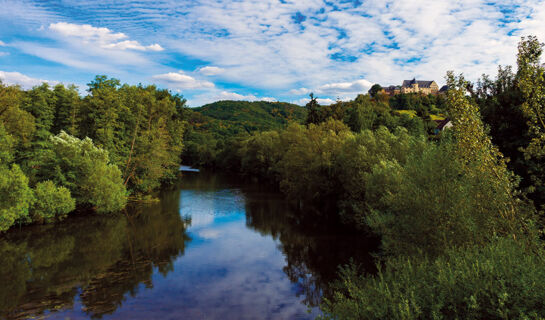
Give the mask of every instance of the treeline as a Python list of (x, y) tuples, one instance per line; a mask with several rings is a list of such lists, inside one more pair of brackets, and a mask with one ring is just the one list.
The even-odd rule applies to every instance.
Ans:
[(98, 76), (88, 86), (88, 95), (81, 97), (74, 86), (57, 85), (53, 88), (45, 84), (26, 91), (17, 86), (6, 86), (0, 82), (0, 231), (8, 230), (11, 226), (34, 222), (41, 223), (59, 220), (76, 209), (92, 209), (99, 213), (118, 211), (124, 207), (129, 196), (138, 197), (148, 194), (163, 183), (171, 181), (178, 173), (185, 123), (182, 117), (185, 100), (153, 86), (140, 86), (121, 85), (119, 80)]
[(390, 97), (361, 95), (353, 101), (320, 106), (313, 96), (307, 107), (307, 118), (304, 124), (291, 123), (286, 129), (255, 133), (249, 137), (232, 140), (221, 156), (232, 170), (273, 182), (288, 196), (306, 206), (312, 205), (321, 208), (308, 214), (332, 215), (364, 234), (373, 233), (382, 239), (377, 275), (364, 274), (354, 265), (344, 267), (335, 294), (323, 303), (324, 318), (341, 319), (418, 319), (427, 318), (450, 319), (502, 319), (517, 318), (536, 319), (545, 317), (542, 301), (545, 297), (545, 278), (542, 271), (545, 264), (545, 251), (540, 237), (545, 174), (545, 70), (540, 60), (543, 46), (535, 37), (529, 37), (520, 41), (517, 72), (501, 67), (495, 81), (486, 76), (474, 85), (450, 72), (447, 77), (448, 92), (444, 99), (444, 109), (435, 112), (451, 119), (452, 127), (442, 132), (435, 130), (431, 118), (420, 112), (421, 117), (393, 111)]
[[(313, 96), (305, 108), (285, 103), (255, 102), (221, 101), (198, 108), (185, 110), (185, 118), (188, 122), (188, 129), (184, 138), (185, 150), (183, 156), (184, 164), (205, 168), (228, 171), (255, 176), (255, 172), (241, 166), (248, 161), (241, 159), (247, 156), (245, 146), (254, 136), (263, 132), (274, 131), (280, 134), (285, 129), (290, 126), (317, 124), (333, 119), (342, 122), (356, 134), (364, 130), (375, 130), (381, 127), (387, 127), (391, 132), (402, 126), (413, 136), (432, 136), (436, 135), (437, 122), (443, 120), (448, 116), (444, 96), (407, 94), (391, 97), (381, 94), (373, 96), (361, 94), (352, 101), (339, 101), (331, 105), (322, 106), (318, 104), (317, 99)], [(259, 177), (274, 180), (273, 176), (259, 175)]]

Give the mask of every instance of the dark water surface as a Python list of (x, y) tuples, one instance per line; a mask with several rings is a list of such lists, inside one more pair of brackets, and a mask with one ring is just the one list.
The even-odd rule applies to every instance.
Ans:
[(293, 210), (280, 194), (268, 191), (257, 185), (200, 173), (186, 173), (179, 188), (161, 193), (161, 203), (139, 204), (119, 215), (103, 216), (79, 214), (55, 225), (25, 227), (0, 236), (0, 318), (13, 319), (39, 318), (58, 319), (310, 319), (319, 314), (318, 304), (330, 281), (336, 276), (337, 265), (347, 263), (352, 256), (365, 265), (372, 263), (367, 253), (370, 244), (364, 239), (328, 225), (301, 223), (301, 212)]

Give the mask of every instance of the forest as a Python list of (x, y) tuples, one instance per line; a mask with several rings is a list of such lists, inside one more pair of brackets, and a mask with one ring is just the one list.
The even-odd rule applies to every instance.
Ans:
[[(183, 97), (153, 86), (134, 86), (100, 75), (88, 84), (88, 94), (82, 97), (74, 86), (44, 84), (28, 90), (0, 83), (0, 232), (26, 224), (54, 223), (78, 212), (114, 213), (122, 210), (128, 202), (152, 200), (154, 192), (176, 181), (181, 163), (212, 171), (229, 172), (277, 187), (311, 221), (335, 220), (366, 238), (369, 234), (380, 240), (374, 273), (353, 262), (339, 267), (339, 279), (331, 285), (335, 290), (320, 303), (325, 319), (545, 319), (545, 252), (543, 238), (545, 199), (545, 65), (541, 61), (544, 45), (530, 35), (518, 44), (517, 67), (500, 66), (495, 77), (484, 75), (474, 84), (451, 71), (446, 76), (448, 90), (445, 95), (400, 94), (392, 97), (378, 92), (361, 93), (352, 101), (339, 101), (327, 106), (319, 105), (314, 94), (304, 108), (289, 103), (221, 101), (198, 108), (188, 108)], [(438, 122), (451, 121), (452, 127), (438, 130)]]

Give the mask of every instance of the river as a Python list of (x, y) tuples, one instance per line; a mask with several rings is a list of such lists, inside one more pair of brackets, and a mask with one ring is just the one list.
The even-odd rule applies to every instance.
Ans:
[(160, 194), (161, 202), (132, 204), (125, 212), (113, 215), (77, 214), (57, 224), (18, 228), (0, 236), (0, 318), (13, 319), (41, 318), (54, 319), (311, 319), (320, 313), (318, 306), (329, 282), (335, 278), (338, 265), (347, 263), (352, 256), (366, 268), (373, 268), (368, 251), (375, 246), (358, 236), (327, 224), (303, 221), (300, 211), (294, 209), (281, 195), (257, 184), (246, 183), (237, 178), (229, 178), (197, 172), (186, 172), (179, 185)]

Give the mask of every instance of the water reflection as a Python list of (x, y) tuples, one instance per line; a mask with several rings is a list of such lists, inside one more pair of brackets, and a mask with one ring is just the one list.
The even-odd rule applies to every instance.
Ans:
[(127, 298), (127, 294), (134, 297), (142, 286), (151, 287), (153, 270), (164, 275), (173, 270), (173, 260), (184, 253), (185, 246), (189, 239), (186, 233), (186, 224), (180, 217), (177, 209), (179, 192), (165, 193), (162, 203), (135, 207), (130, 214), (113, 217), (87, 216), (75, 217), (57, 225), (37, 226), (26, 228), (20, 231), (10, 232), (0, 239), (0, 317), (11, 318), (26, 318), (57, 310), (72, 308), (76, 299), (80, 301), (83, 313), (88, 316), (97, 317), (113, 313)]
[(302, 212), (295, 211), (281, 196), (257, 185), (200, 173), (189, 173), (179, 187), (161, 195), (161, 203), (135, 206), (122, 215), (113, 217), (85, 216), (75, 217), (57, 225), (29, 227), (0, 236), (0, 318), (25, 318), (42, 315), (48, 318), (122, 318), (139, 319), (162, 318), (215, 319), (309, 319), (317, 315), (320, 298), (328, 292), (327, 283), (336, 277), (337, 265), (349, 262), (350, 256), (370, 267), (369, 247), (374, 248), (373, 243), (339, 229), (330, 223), (305, 223)]
[(347, 230), (334, 221), (319, 221), (305, 216), (304, 212), (297, 211), (287, 203), (278, 199), (265, 196), (255, 196), (246, 200), (246, 225), (264, 235), (270, 235), (279, 242), (279, 248), (285, 256), (285, 265), (283, 270), (290, 280), (298, 286), (297, 295), (303, 297), (303, 302), (310, 307), (318, 306), (323, 296), (330, 293), (329, 284), (337, 278), (338, 267), (352, 261), (368, 272), (375, 272), (375, 264), (371, 254), (378, 247), (378, 241), (372, 238), (364, 237), (352, 230)]

